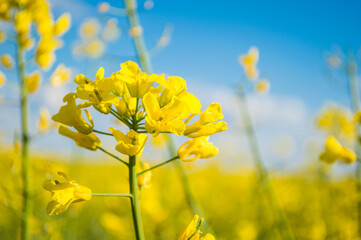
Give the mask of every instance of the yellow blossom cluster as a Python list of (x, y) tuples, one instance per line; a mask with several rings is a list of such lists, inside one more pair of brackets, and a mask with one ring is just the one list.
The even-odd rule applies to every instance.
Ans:
[(118, 26), (117, 19), (111, 18), (105, 22), (104, 28), (96, 18), (91, 18), (84, 21), (81, 25), (79, 30), (80, 40), (77, 41), (74, 47), (73, 52), (76, 56), (93, 58), (95, 59), (100, 57), (104, 54), (106, 46), (105, 42), (112, 42), (118, 39), (121, 32)]
[[(64, 126), (59, 129), (62, 134), (72, 138), (78, 145), (95, 151), (100, 142), (93, 132), (94, 124), (87, 108), (92, 106), (98, 111), (104, 114), (111, 114), (119, 119), (125, 125), (131, 130), (126, 134), (115, 128), (108, 129), (117, 141), (116, 150), (121, 153), (130, 156), (136, 156), (140, 157), (148, 137), (147, 133), (155, 137), (162, 133), (172, 133), (179, 136), (183, 135), (192, 139), (182, 145), (178, 152), (180, 159), (184, 161), (192, 161), (198, 158), (208, 158), (217, 154), (218, 150), (208, 140), (207, 136), (226, 130), (228, 125), (223, 121), (219, 121), (224, 117), (219, 103), (211, 103), (206, 110), (202, 113), (200, 101), (192, 94), (188, 92), (185, 80), (180, 77), (160, 75), (154, 74), (150, 75), (142, 71), (132, 60), (121, 64), (121, 69), (108, 77), (104, 77), (104, 69), (100, 68), (96, 74), (95, 80), (91, 80), (81, 74), (77, 75), (74, 80), (78, 85), (76, 92), (67, 94), (64, 98), (65, 105), (51, 118), (55, 121), (76, 129), (77, 133), (72, 134)], [(83, 111), (87, 117), (87, 122), (82, 116)], [(198, 120), (191, 121), (198, 115)], [(76, 100), (83, 101), (77, 105)]]
[(263, 78), (259, 79), (259, 71), (257, 67), (258, 62), (259, 58), (259, 51), (257, 47), (251, 47), (248, 52), (247, 54), (241, 55), (239, 57), (239, 62), (243, 68), (246, 76), (248, 80), (255, 81), (254, 90), (259, 93), (268, 93), (270, 89), (270, 85), (269, 81), (265, 78)]
[(61, 42), (59, 38), (61, 36), (69, 29), (71, 22), (69, 13), (62, 14), (55, 22), (51, 13), (49, 3), (45, 0), (3, 0), (0, 4), (0, 19), (6, 21), (10, 21), (14, 20), (14, 26), (19, 44), (22, 49), (29, 50), (34, 45), (35, 39), (31, 37), (31, 29), (33, 24), (36, 25), (36, 29), (39, 36), (39, 40), (35, 52), (35, 59), (38, 65), (43, 68), (49, 68), (55, 60), (55, 56), (54, 51), (61, 46)]
[(320, 160), (331, 164), (338, 160), (339, 160), (343, 163), (349, 164), (355, 162), (356, 158), (356, 154), (350, 149), (342, 145), (338, 142), (336, 138), (330, 136), (326, 139), (325, 146), (325, 150), (321, 153), (320, 158)]

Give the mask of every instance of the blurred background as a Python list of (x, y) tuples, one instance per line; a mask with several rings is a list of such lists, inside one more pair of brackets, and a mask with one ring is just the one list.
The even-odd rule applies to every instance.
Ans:
[[(155, 73), (181, 77), (187, 80), (187, 89), (201, 100), (203, 110), (212, 102), (220, 102), (229, 129), (210, 138), (219, 149), (217, 157), (182, 164), (197, 205), (201, 208), (208, 227), (218, 239), (286, 239), (282, 228), (292, 231), (293, 239), (361, 239), (358, 205), (360, 198), (356, 174), (357, 164), (326, 164), (319, 160), (327, 136), (333, 135), (352, 150), (357, 144), (357, 129), (354, 125), (350, 81), (350, 63), (357, 68), (353, 73), (359, 79), (357, 66), (361, 61), (360, 1), (277, 1), (191, 1), (137, 0), (140, 24), (137, 28), (130, 28), (124, 3), (117, 1), (48, 0), (55, 19), (65, 12), (71, 13), (71, 28), (62, 38), (62, 47), (57, 50), (55, 63), (42, 73), (42, 84), (30, 97), (30, 133), (35, 136), (31, 144), (31, 153), (35, 202), (31, 228), (34, 239), (133, 239), (132, 223), (127, 199), (95, 198), (88, 202), (73, 204), (66, 213), (55, 217), (46, 216), (45, 207), (51, 196), (41, 188), (44, 179), (52, 177), (57, 171), (67, 172), (73, 179), (96, 192), (127, 192), (127, 177), (125, 169), (100, 151), (92, 152), (77, 147), (71, 140), (60, 135), (51, 125), (45, 130), (39, 129), (39, 113), (49, 117), (58, 112), (65, 94), (75, 91), (76, 85), (73, 80), (78, 73), (93, 79), (99, 67), (105, 68), (105, 77), (120, 69), (120, 64), (128, 60), (138, 61), (132, 38), (142, 35), (150, 57), (151, 65)], [(1, 67), (1, 71), (8, 81), (0, 88), (1, 102), (0, 108), (1, 200), (0, 235), (5, 239), (17, 239), (20, 221), (18, 210), (22, 204), (18, 176), (20, 169), (18, 144), (20, 130), (18, 76), (15, 68)], [(176, 170), (171, 164), (153, 172), (151, 186), (142, 190), (142, 208), (147, 239), (175, 239), (191, 218), (194, 212)], [(242, 110), (244, 99), (248, 107), (263, 165), (270, 184), (263, 184), (252, 151)], [(242, 65), (242, 56), (246, 55), (252, 46), (260, 51), (257, 66), (259, 73), (257, 80), (249, 79)], [(143, 158), (152, 165), (168, 159), (167, 148), (153, 140), (146, 148)], [(10, 36), (0, 44), (0, 55), (7, 54), (15, 57), (15, 47)], [(59, 64), (69, 70), (63, 84), (50, 83)], [(112, 122), (103, 115), (92, 113), (97, 130), (106, 130)], [(116, 142), (111, 138), (103, 137), (102, 142), (105, 149), (113, 150)], [(0, 29), (5, 33), (13, 31), (8, 23), (0, 22)], [(241, 83), (245, 92), (243, 99), (236, 91)], [(276, 200), (276, 205), (269, 201), (269, 187)], [(182, 138), (176, 141), (177, 146), (184, 142)], [(29, 72), (37, 68), (30, 65)]]

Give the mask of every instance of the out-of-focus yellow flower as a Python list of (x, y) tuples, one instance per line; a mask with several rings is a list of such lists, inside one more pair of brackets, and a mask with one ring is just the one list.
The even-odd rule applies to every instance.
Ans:
[(58, 113), (52, 116), (52, 120), (66, 125), (69, 126), (73, 127), (79, 131), (80, 133), (87, 134), (91, 133), (93, 130), (94, 124), (90, 115), (88, 111), (86, 109), (85, 112), (90, 123), (89, 125), (86, 121), (85, 121), (81, 115), (81, 109), (78, 108), (76, 104), (76, 94), (74, 93), (69, 93), (64, 97), (63, 101), (67, 103), (66, 105), (61, 107)]
[[(331, 135), (343, 141), (352, 142), (356, 139), (356, 126), (352, 118), (351, 110), (341, 105), (332, 104), (323, 108), (320, 112), (316, 118), (316, 125), (320, 130), (324, 131), (327, 135)], [(353, 118), (356, 119), (357, 117)]]
[(105, 13), (109, 10), (110, 6), (111, 5), (107, 2), (103, 2), (99, 4), (98, 7), (98, 11), (101, 13)]
[(102, 36), (105, 41), (109, 41), (110, 42), (114, 41), (118, 39), (120, 35), (120, 30), (117, 25), (117, 19), (113, 18), (112, 18), (108, 20), (105, 25)]
[(200, 216), (196, 214), (191, 221), (187, 226), (182, 232), (178, 238), (178, 240), (215, 240), (214, 236), (210, 234), (206, 234), (205, 236), (201, 237), (200, 236), (202, 232), (199, 230), (200, 226), (204, 220), (205, 219), (198, 217)]
[(185, 117), (181, 115), (186, 107), (186, 105), (176, 97), (174, 97), (172, 102), (167, 105), (161, 109), (158, 102), (154, 95), (150, 93), (146, 93), (148, 94), (144, 95), (143, 102), (144, 107), (146, 110), (147, 114), (145, 119), (146, 123), (145, 127), (148, 132), (155, 136), (162, 132), (167, 133), (167, 132), (177, 134), (175, 135), (181, 136), (186, 129), (185, 124), (181, 119)]
[(58, 173), (62, 180), (46, 180), (43, 185), (43, 188), (51, 192), (52, 201), (50, 201), (46, 209), (48, 215), (53, 216), (58, 215), (62, 213), (67, 210), (68, 206), (72, 203), (89, 200), (91, 199), (91, 191), (89, 188), (80, 185), (74, 181), (69, 179), (65, 173), (59, 172)]
[(143, 34), (143, 28), (140, 26), (133, 26), (135, 27), (131, 27), (129, 30), (129, 35), (133, 37), (135, 37), (139, 36)]
[(13, 68), (13, 61), (12, 57), (8, 54), (3, 54), (1, 57), (1, 63), (4, 68), (9, 69)]
[(330, 56), (326, 58), (326, 60), (330, 66), (334, 68), (338, 68), (342, 63), (341, 59), (337, 56)]
[(101, 225), (109, 232), (115, 235), (123, 234), (122, 233), (122, 231), (125, 231), (124, 227), (124, 223), (120, 217), (114, 213), (110, 212), (107, 212), (101, 215), (100, 221)]
[(196, 137), (198, 138), (191, 139), (184, 143), (180, 146), (177, 152), (180, 160), (187, 162), (194, 161), (198, 159), (199, 158), (209, 158), (214, 156), (218, 154), (218, 148), (217, 148), (210, 142), (208, 142), (208, 137)]
[(4, 32), (0, 30), (0, 43), (3, 43), (5, 41), (6, 37), (6, 36), (5, 32)]
[(168, 144), (169, 138), (168, 134), (161, 134), (155, 137), (153, 137), (150, 139), (151, 143), (154, 147), (158, 147), (160, 148), (166, 146)]
[(266, 79), (262, 79), (256, 83), (255, 86), (255, 91), (259, 93), (268, 93), (270, 89), (270, 84), (268, 80)]
[(115, 77), (125, 82), (131, 96), (137, 98), (142, 98), (149, 90), (152, 84), (158, 76), (154, 74), (150, 76), (146, 73), (141, 71), (141, 70), (136, 63), (131, 61), (128, 61), (121, 64), (121, 70), (113, 75), (115, 76)]
[(202, 113), (200, 115), (199, 120), (188, 126), (186, 128), (184, 135), (192, 138), (204, 136), (208, 136), (228, 129), (227, 124), (227, 123), (223, 121), (217, 122), (216, 121), (223, 119), (223, 116), (221, 107), (219, 103), (211, 103), (207, 109)]
[(72, 72), (70, 68), (68, 68), (63, 64), (59, 64), (53, 73), (50, 78), (50, 84), (54, 87), (58, 87), (66, 83), (70, 80)]
[(325, 151), (321, 153), (320, 158), (320, 160), (331, 164), (338, 160), (339, 160), (344, 163), (348, 164), (353, 163), (356, 159), (356, 155), (353, 151), (346, 147), (341, 145), (334, 137), (330, 136), (326, 139), (325, 146)]
[(79, 56), (86, 56), (92, 58), (98, 58), (104, 54), (105, 49), (105, 45), (103, 41), (99, 39), (93, 39), (89, 41), (84, 41), (80, 44), (76, 45), (73, 51), (74, 55)]
[(81, 147), (85, 148), (89, 150), (96, 151), (97, 149), (97, 147), (101, 147), (101, 142), (97, 136), (93, 133), (91, 133), (87, 135), (84, 134), (79, 132), (74, 132), (67, 127), (63, 125), (60, 125), (59, 128), (58, 132), (62, 135), (70, 138), (73, 139), (76, 144), (80, 147)]
[(4, 86), (7, 80), (6, 76), (1, 70), (0, 72), (0, 87)]
[[(146, 187), (144, 188), (150, 187), (151, 177), (152, 176), (151, 171), (148, 171), (138, 176), (138, 186), (141, 187)], [(139, 161), (136, 166), (137, 170), (138, 173), (148, 169), (150, 168), (149, 164), (143, 161)]]
[(59, 36), (63, 35), (64, 33), (68, 31), (71, 25), (71, 15), (68, 13), (64, 13), (58, 18), (54, 26), (54, 27), (53, 31), (54, 35)]
[(256, 66), (258, 62), (259, 56), (259, 52), (258, 48), (254, 47), (251, 47), (246, 55), (241, 55), (239, 58), (239, 62), (243, 67), (246, 75), (248, 79), (255, 79), (257, 78), (259, 74), (258, 70)]
[(98, 20), (94, 18), (92, 18), (83, 22), (80, 27), (80, 36), (84, 38), (90, 38), (94, 37), (99, 34), (100, 28), (100, 24)]
[(50, 128), (50, 115), (49, 111), (45, 108), (41, 108), (39, 118), (37, 124), (39, 132), (43, 133), (49, 130)]
[(142, 153), (148, 136), (142, 133), (138, 133), (133, 130), (133, 129), (125, 135), (120, 131), (114, 128), (109, 128), (110, 132), (112, 132), (112, 133), (114, 137), (117, 141), (116, 150), (123, 154), (130, 156), (135, 156), (140, 157)]
[(39, 72), (36, 71), (32, 73), (24, 78), (26, 88), (29, 93), (33, 93), (36, 92), (39, 87), (41, 83), (41, 76)]

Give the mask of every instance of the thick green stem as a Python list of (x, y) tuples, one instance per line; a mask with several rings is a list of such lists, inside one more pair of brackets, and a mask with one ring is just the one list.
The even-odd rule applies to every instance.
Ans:
[[(346, 71), (348, 79), (349, 85), (349, 93), (351, 100), (351, 106), (354, 113), (360, 111), (360, 103), (359, 88), (357, 78), (357, 67), (356, 63), (352, 60), (347, 61), (347, 67)], [(355, 150), (357, 157), (356, 167), (357, 189), (359, 195), (361, 196), (361, 146), (359, 140), (360, 136), (361, 138), (361, 133), (359, 125), (357, 128), (357, 133)], [(360, 196), (357, 204), (358, 208), (358, 228), (359, 236), (361, 236), (361, 198)]]
[(269, 202), (276, 219), (279, 229), (281, 235), (283, 239), (288, 240), (294, 239), (293, 233), (289, 226), (288, 222), (271, 185), (269, 181), (267, 171), (263, 164), (260, 153), (254, 129), (252, 123), (248, 107), (245, 93), (242, 84), (239, 88), (239, 92), (241, 107), (242, 115), (245, 126), (246, 132), (250, 146), (252, 155), (256, 166), (256, 171), (258, 175), (260, 183), (265, 192), (269, 198)]
[(22, 173), (23, 193), (22, 191), (23, 199), (23, 210), (22, 208), (23, 215), (21, 221), (21, 239), (24, 240), (30, 239), (30, 216), (32, 211), (30, 175), (29, 152), (29, 144), (28, 121), (28, 94), (27, 89), (25, 83), (25, 76), (24, 61), (23, 50), (20, 46), (20, 40), (17, 36), (16, 58), (18, 74), (19, 74), (20, 99), (21, 115), (21, 136), (22, 146), (21, 157)]
[(144, 240), (143, 226), (142, 225), (140, 207), (140, 202), (138, 189), (138, 185), (136, 167), (136, 156), (129, 156), (129, 184), (130, 194), (134, 197), (130, 198), (131, 202), (131, 206), (133, 218), (133, 223), (135, 231), (136, 239), (139, 240)]

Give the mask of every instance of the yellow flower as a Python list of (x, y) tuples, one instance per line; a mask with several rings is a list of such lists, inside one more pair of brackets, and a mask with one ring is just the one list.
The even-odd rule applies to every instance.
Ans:
[(84, 134), (88, 134), (92, 132), (93, 130), (94, 125), (91, 117), (88, 111), (86, 109), (85, 112), (90, 123), (89, 125), (83, 118), (81, 114), (81, 109), (78, 108), (76, 104), (76, 94), (74, 93), (69, 93), (64, 97), (63, 101), (67, 103), (66, 105), (61, 107), (58, 113), (52, 116), (52, 120), (66, 125), (71, 126), (78, 130), (80, 132)]
[(0, 72), (0, 87), (4, 86), (7, 80), (6, 76), (1, 70)]
[(101, 146), (101, 143), (98, 137), (93, 133), (86, 135), (79, 132), (74, 132), (67, 127), (63, 125), (60, 125), (59, 128), (58, 132), (62, 135), (70, 138), (73, 139), (78, 146), (81, 147), (85, 148), (89, 150), (95, 151), (98, 149), (96, 148)]
[(254, 47), (251, 47), (246, 55), (242, 55), (239, 57), (239, 61), (240, 63), (243, 67), (247, 78), (252, 79), (256, 79), (258, 76), (258, 71), (256, 67), (259, 57), (259, 53), (258, 48)]
[(54, 87), (58, 87), (66, 83), (70, 80), (72, 72), (70, 68), (68, 68), (63, 64), (59, 64), (53, 73), (50, 78), (50, 84)]
[(346, 147), (341, 145), (334, 137), (330, 136), (326, 139), (325, 146), (325, 151), (321, 153), (320, 158), (320, 160), (331, 164), (338, 160), (339, 160), (344, 163), (348, 164), (353, 163), (356, 159), (356, 155), (353, 151)]
[(3, 54), (1, 57), (1, 63), (4, 68), (11, 69), (13, 66), (13, 61), (12, 57), (8, 54)]
[(105, 114), (110, 113), (110, 108), (112, 104), (117, 104), (119, 100), (116, 95), (112, 94), (112, 91), (116, 91), (116, 82), (111, 78), (103, 78), (104, 74), (104, 69), (100, 67), (96, 74), (96, 81), (91, 81), (83, 75), (79, 75), (73, 80), (80, 85), (76, 89), (78, 98), (89, 101), (81, 103), (78, 107), (86, 107), (92, 105), (99, 111)]
[(214, 236), (210, 234), (206, 234), (205, 236), (201, 237), (200, 236), (202, 232), (199, 230), (200, 226), (204, 220), (204, 219), (199, 217), (199, 215), (195, 214), (192, 220), (182, 232), (178, 238), (178, 240), (215, 240)]
[(117, 19), (113, 18), (112, 18), (107, 21), (104, 29), (103, 32), (102, 36), (105, 41), (109, 41), (110, 42), (114, 41), (118, 39), (120, 34), (120, 30), (117, 25)]
[(135, 156), (140, 157), (142, 153), (148, 136), (142, 133), (138, 133), (133, 130), (133, 129), (125, 135), (120, 131), (116, 129), (112, 128), (109, 128), (110, 132), (112, 132), (113, 135), (117, 141), (116, 150), (123, 154), (130, 156)]
[(221, 107), (219, 103), (211, 103), (207, 109), (202, 113), (200, 115), (199, 120), (188, 126), (186, 128), (184, 135), (192, 138), (204, 136), (208, 136), (228, 129), (227, 124), (227, 123), (223, 121), (217, 122), (216, 121), (223, 119), (223, 116)]
[(39, 132), (43, 133), (49, 130), (50, 126), (50, 116), (49, 111), (45, 108), (41, 108), (40, 110), (40, 114), (39, 118), (38, 123), (37, 122)]
[(48, 215), (53, 216), (58, 215), (62, 213), (67, 210), (68, 206), (72, 203), (89, 200), (91, 199), (91, 191), (89, 188), (80, 185), (74, 181), (69, 179), (65, 173), (59, 172), (58, 171), (58, 175), (63, 179), (61, 180), (46, 180), (43, 185), (43, 188), (51, 192), (51, 197), (52, 199), (47, 206), (46, 210)]
[(135, 37), (139, 36), (143, 34), (143, 28), (140, 26), (133, 26), (135, 27), (131, 27), (129, 31), (129, 35), (133, 37)]
[[(151, 177), (152, 176), (151, 171), (148, 171), (138, 176), (138, 186), (141, 187), (146, 187), (144, 188), (150, 187)], [(138, 174), (139, 173), (150, 168), (149, 164), (145, 162), (141, 161), (139, 161), (136, 166), (137, 170)]]
[(63, 35), (64, 33), (68, 31), (71, 25), (71, 15), (68, 13), (64, 13), (58, 18), (54, 26), (54, 27), (53, 31), (54, 35), (59, 36)]
[(110, 4), (106, 2), (103, 2), (99, 4), (98, 7), (98, 11), (101, 13), (105, 13), (109, 10), (110, 6)]
[(123, 98), (119, 100), (115, 106), (116, 106), (117, 111), (120, 115), (125, 117), (129, 117), (135, 114), (136, 107), (137, 103), (137, 98), (133, 98), (129, 96), (123, 96)]
[(26, 88), (29, 93), (33, 93), (36, 92), (41, 82), (41, 77), (40, 73), (36, 71), (25, 77), (25, 80), (24, 78)]
[(121, 64), (121, 70), (118, 72), (114, 74), (114, 77), (123, 81), (126, 83), (128, 89), (131, 96), (137, 98), (141, 98), (149, 91), (152, 84), (158, 76), (154, 74), (150, 76), (146, 73), (141, 71), (141, 70), (136, 63), (131, 61), (127, 61), (127, 62)]
[(255, 87), (255, 91), (259, 93), (268, 93), (270, 89), (270, 84), (268, 80), (266, 79), (262, 79), (256, 83)]
[(0, 43), (3, 43), (5, 41), (6, 37), (6, 36), (5, 32), (4, 32), (0, 30)]
[(80, 27), (80, 34), (82, 38), (91, 38), (95, 36), (99, 33), (100, 29), (100, 24), (98, 20), (94, 18), (90, 18), (82, 23)]
[(215, 156), (218, 152), (218, 148), (217, 148), (210, 142), (208, 142), (208, 137), (198, 137), (187, 141), (187, 142), (181, 145), (177, 152), (180, 160), (187, 162), (194, 161), (199, 158), (209, 158)]
[(172, 102), (168, 104), (164, 107), (160, 108), (158, 101), (152, 93), (147, 93), (143, 98), (143, 104), (147, 114), (145, 118), (146, 123), (145, 124), (146, 130), (154, 136), (156, 136), (160, 133), (164, 132), (165, 133), (169, 132), (181, 136), (186, 129), (185, 124), (181, 119), (185, 117), (184, 114), (184, 109), (186, 109), (186, 105), (176, 97), (173, 98)]

